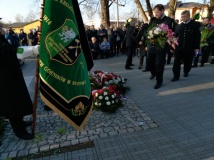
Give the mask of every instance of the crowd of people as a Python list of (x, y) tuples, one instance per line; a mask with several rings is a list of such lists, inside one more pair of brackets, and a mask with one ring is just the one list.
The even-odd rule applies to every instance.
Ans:
[(9, 28), (3, 33), (7, 41), (12, 45), (17, 47), (22, 46), (33, 46), (37, 45), (38, 41), (38, 33), (40, 29), (40, 28), (38, 25), (36, 29), (30, 29), (28, 34), (23, 31), (25, 30), (21, 29), (20, 28), (20, 33), (15, 33), (13, 29), (14, 28)]
[(112, 25), (108, 28), (107, 29), (101, 24), (99, 28), (100, 29), (95, 29), (94, 25), (90, 26), (85, 26), (86, 33), (92, 53), (93, 59), (102, 58), (100, 59), (111, 57), (116, 55), (118, 56), (120, 52), (125, 53), (125, 49), (126, 49), (123, 44), (124, 44), (125, 41), (124, 41), (126, 30), (125, 32), (125, 27), (119, 26), (121, 27), (115, 27)]
[[(118, 55), (121, 51), (121, 54), (127, 54), (127, 59), (125, 63), (125, 69), (132, 69), (133, 64), (132, 61), (133, 56), (138, 55), (139, 59), (139, 65), (138, 69), (141, 69), (145, 72), (150, 71), (151, 73), (150, 79), (156, 78), (156, 83), (153, 89), (157, 89), (162, 86), (163, 80), (164, 66), (171, 63), (171, 59), (174, 55), (174, 61), (172, 70), (173, 74), (172, 82), (178, 81), (180, 77), (181, 64), (184, 64), (183, 76), (187, 78), (192, 67), (198, 67), (198, 63), (200, 63), (200, 67), (203, 67), (208, 61), (210, 53), (212, 55), (211, 64), (214, 64), (214, 48), (213, 44), (214, 40), (213, 36), (207, 40), (208, 45), (202, 47), (200, 46), (201, 40), (201, 31), (205, 28), (214, 29), (214, 11), (213, 14), (213, 18), (211, 21), (209, 17), (204, 17), (201, 23), (190, 17), (190, 13), (187, 9), (181, 13), (181, 17), (180, 22), (173, 15), (169, 17), (164, 14), (165, 10), (163, 4), (157, 4), (154, 8), (155, 17), (150, 19), (149, 23), (142, 23), (136, 25), (135, 19), (130, 19), (129, 23), (130, 24), (118, 27), (111, 26), (105, 29), (102, 24), (98, 30), (94, 29), (94, 26), (86, 26), (86, 32), (89, 42), (92, 54), (94, 59), (97, 59), (99, 55), (101, 58)], [(178, 45), (175, 49), (171, 47), (166, 43), (163, 48), (160, 48), (151, 43), (148, 43), (148, 28), (150, 28), (154, 25), (156, 26), (161, 24), (165, 24), (174, 32), (174, 36), (178, 39)], [(143, 69), (143, 63), (145, 59), (146, 61), (145, 67)], [(199, 62), (199, 57), (202, 59)]]

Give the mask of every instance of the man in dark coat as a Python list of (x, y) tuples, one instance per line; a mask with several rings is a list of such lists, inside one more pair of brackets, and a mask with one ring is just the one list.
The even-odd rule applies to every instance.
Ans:
[(92, 36), (91, 41), (89, 44), (93, 59), (96, 60), (97, 58), (100, 54), (100, 50), (99, 43), (98, 43), (96, 38), (94, 36), (93, 38)]
[(20, 42), (21, 40), (21, 45), (24, 46), (28, 46), (27, 39), (27, 35), (23, 30), (22, 28), (20, 31), (19, 38)]
[(191, 69), (193, 57), (195, 54), (199, 52), (200, 44), (200, 39), (201, 35), (200, 30), (200, 23), (190, 19), (190, 12), (187, 10), (186, 10), (181, 13), (181, 18), (183, 22), (177, 27), (175, 35), (176, 36), (178, 37), (178, 45), (175, 50), (174, 55), (175, 57), (173, 67), (173, 72), (174, 76), (171, 81), (173, 82), (179, 80), (180, 76), (181, 61), (183, 60), (184, 66), (184, 71), (183, 69), (184, 75), (184, 77), (188, 77), (188, 75)]
[(25, 128), (29, 123), (28, 124), (24, 121), (23, 120), (23, 116), (27, 115), (32, 114), (33, 109), (32, 102), (25, 83), (24, 79), (16, 53), (17, 47), (14, 46), (10, 44), (9, 43), (1, 33), (0, 34), (0, 75), (2, 75), (0, 79), (0, 93), (1, 97), (0, 112), (0, 116), (2, 116), (8, 118), (10, 122), (14, 132), (17, 137), (21, 138), (26, 140), (33, 139), (33, 136), (27, 132)]
[(106, 30), (102, 24), (101, 23), (100, 28), (97, 32), (97, 35), (99, 43), (100, 45), (103, 41), (104, 36), (105, 37), (108, 38), (107, 30)]
[[(211, 43), (212, 40), (213, 42), (214, 36), (211, 36), (211, 37), (207, 39), (207, 41), (208, 45), (201, 47), (201, 55), (202, 53), (201, 59), (201, 63), (200, 67), (203, 67), (204, 66), (204, 62), (205, 64), (208, 60), (210, 53), (212, 44)], [(209, 17), (205, 17), (203, 20), (202, 24), (203, 24), (200, 29), (201, 31), (206, 28), (212, 30), (214, 29), (214, 28), (210, 23)], [(196, 56), (195, 54), (193, 65), (192, 67), (197, 67), (198, 65), (199, 58), (199, 54), (197, 54)]]
[[(156, 84), (154, 87), (154, 89), (156, 89), (160, 88), (163, 82), (163, 78), (164, 66), (166, 62), (166, 54), (169, 49), (169, 47), (166, 42), (164, 48), (156, 48), (153, 44), (149, 44), (147, 45), (148, 57), (147, 61), (148, 63), (148, 69), (151, 73), (151, 75), (150, 79), (154, 79), (156, 76)], [(164, 24), (168, 25), (168, 28), (173, 30), (174, 32), (174, 23), (175, 23), (173, 19), (169, 17), (167, 17), (164, 13), (165, 10), (163, 5), (161, 4), (157, 4), (154, 8), (155, 16), (156, 17), (152, 18), (149, 24), (149, 26)]]
[(135, 52), (135, 50), (137, 46), (137, 29), (135, 27), (135, 23), (134, 19), (131, 19), (130, 24), (127, 28), (126, 33), (126, 46), (128, 50), (128, 55), (125, 66), (125, 69), (134, 69), (129, 66), (132, 66), (132, 58)]

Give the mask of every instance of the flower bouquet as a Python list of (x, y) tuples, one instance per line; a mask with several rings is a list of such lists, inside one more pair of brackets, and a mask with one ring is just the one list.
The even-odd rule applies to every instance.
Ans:
[[(98, 86), (99, 83), (101, 86), (107, 86), (105, 87), (111, 86), (115, 86), (113, 87), (117, 90), (115, 91), (119, 91), (120, 95), (125, 95), (123, 94), (127, 93), (125, 92), (131, 88), (127, 86), (124, 86), (124, 84), (126, 81), (126, 79), (122, 77), (111, 72), (95, 71), (94, 71), (91, 76), (95, 79), (98, 84), (95, 86)], [(95, 87), (97, 88), (95, 89), (99, 89), (99, 87)], [(94, 82), (93, 84), (95, 84)], [(93, 86), (92, 87), (93, 89)]]
[(93, 98), (94, 96), (93, 103), (94, 109), (100, 110), (104, 112), (111, 112), (111, 113), (115, 111), (117, 108), (122, 106), (122, 102), (117, 95), (114, 90), (108, 87), (103, 87), (103, 88), (99, 90), (95, 90), (92, 92)]
[(200, 47), (208, 46), (210, 42), (212, 44), (214, 42), (213, 38), (214, 34), (214, 30), (211, 28), (209, 28), (205, 27), (207, 28), (203, 28), (201, 32), (201, 34)]
[(124, 86), (124, 84), (126, 81), (126, 79), (120, 76), (115, 74), (112, 72), (104, 72), (99, 70), (95, 70), (97, 71), (92, 72), (90, 76), (92, 92), (93, 99), (93, 103), (94, 109), (99, 109), (105, 112), (114, 112), (118, 107), (122, 106), (122, 99), (126, 92), (126, 91), (130, 89), (128, 86)]
[(146, 43), (149, 44), (151, 44), (156, 47), (159, 48), (163, 49), (165, 47), (166, 41), (174, 50), (175, 48), (178, 44), (177, 38), (174, 37), (174, 32), (172, 32), (172, 30), (167, 27), (169, 26), (165, 24), (161, 24), (157, 26), (152, 25), (148, 30), (147, 35), (147, 39)]
[(100, 82), (98, 82), (97, 78), (96, 78), (91, 75), (89, 77), (91, 84), (91, 90), (93, 91), (94, 90), (101, 89), (103, 87)]

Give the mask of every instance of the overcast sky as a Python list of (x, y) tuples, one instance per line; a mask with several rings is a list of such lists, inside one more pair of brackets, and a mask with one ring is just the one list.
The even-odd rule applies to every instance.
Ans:
[[(33, 12), (38, 13), (38, 17), (39, 19), (40, 5), (39, 3), (36, 4), (32, 3), (36, 0), (0, 0), (0, 18), (4, 18), (1, 20), (4, 22), (12, 21), (10, 22), (15, 22), (15, 18), (16, 14), (20, 14), (24, 17), (31, 11), (29, 10), (33, 10)], [(132, 1), (124, 7), (119, 7), (120, 12), (120, 15), (124, 14), (131, 13), (134, 8), (135, 10), (135, 3), (134, 5)], [(116, 5), (112, 5), (110, 8), (110, 15), (115, 15), (116, 13)], [(196, 2), (200, 2), (200, 0), (186, 0), (182, 2), (190, 2), (188, 1)], [(159, 0), (151, 0), (151, 4), (152, 3), (156, 4), (160, 2)], [(88, 20), (86, 15), (83, 15), (84, 22)], [(165, 4), (170, 0), (161, 0), (162, 3)], [(112, 18), (111, 16), (111, 19), (115, 19), (114, 17)]]

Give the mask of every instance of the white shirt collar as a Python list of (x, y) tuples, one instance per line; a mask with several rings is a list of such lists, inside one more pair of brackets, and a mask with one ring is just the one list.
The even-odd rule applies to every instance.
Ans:
[(191, 19), (186, 22), (182, 22), (185, 24), (188, 24), (191, 20)]
[(162, 20), (165, 16), (165, 15), (164, 13), (163, 16), (161, 18)]

